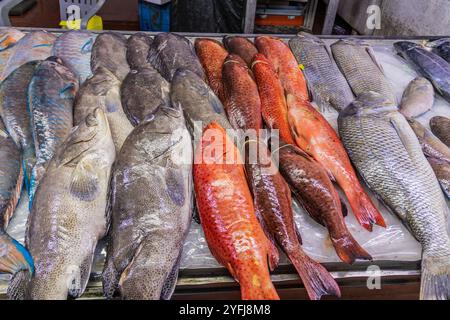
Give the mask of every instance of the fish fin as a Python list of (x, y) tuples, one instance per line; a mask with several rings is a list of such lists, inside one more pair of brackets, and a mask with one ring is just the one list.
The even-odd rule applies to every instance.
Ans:
[(2, 249), (0, 253), (0, 272), (14, 274), (21, 270), (27, 271), (31, 274), (35, 273), (34, 272), (34, 265), (33, 260), (29, 252), (17, 241), (9, 236), (8, 234), (3, 231), (0, 234), (0, 245)]
[(186, 201), (185, 197), (184, 182), (184, 178), (182, 174), (179, 170), (173, 170), (168, 168), (165, 173), (166, 191), (173, 203), (180, 207), (182, 207)]
[(63, 88), (61, 90), (59, 94), (60, 96), (60, 98), (67, 99), (74, 99), (78, 90), (78, 84), (76, 83), (69, 83)]
[[(308, 202), (301, 200), (303, 199), (299, 196), (296, 196), (295, 198), (300, 205), (308, 214), (314, 221), (324, 227), (326, 226), (325, 224), (319, 215), (316, 214), (316, 212), (315, 207), (309, 204), (308, 203)], [(303, 244), (302, 242), (299, 243)]]
[(344, 218), (348, 216), (348, 210), (347, 206), (342, 198), (340, 198), (342, 213)]
[(422, 272), (421, 281), (420, 300), (450, 300), (450, 252), (448, 250), (441, 255), (435, 256), (428, 254), (425, 250), (422, 260)]
[(343, 236), (337, 239), (330, 236), (332, 242), (336, 252), (342, 261), (348, 264), (353, 264), (357, 259), (366, 260), (372, 260), (372, 256), (362, 248), (358, 242), (354, 238), (349, 232)]
[(112, 258), (108, 258), (106, 262), (102, 274), (103, 294), (107, 299), (111, 299), (115, 296), (116, 290), (117, 292), (120, 276), (120, 274), (116, 267)]
[(256, 215), (260, 225), (262, 227), (263, 231), (266, 236), (268, 244), (268, 256), (269, 266), (272, 271), (276, 269), (278, 265), (279, 259), (279, 254), (278, 249), (277, 249), (275, 244), (275, 240), (272, 234), (270, 233), (268, 228), (262, 216), (257, 209), (256, 211)]
[(31, 187), (31, 177), (33, 168), (35, 164), (35, 154), (34, 147), (29, 147), (31, 148), (25, 148), (23, 152), (22, 158), (22, 162), (24, 173), (24, 180), (25, 186), (28, 192), (29, 193), (30, 193)]
[(100, 191), (99, 184), (99, 178), (97, 173), (91, 164), (88, 160), (81, 160), (77, 165), (72, 175), (72, 180), (70, 186), (70, 193), (75, 197), (83, 201), (93, 201), (98, 195)]
[(311, 300), (320, 300), (323, 295), (332, 295), (338, 297), (342, 296), (338, 285), (330, 273), (320, 264), (313, 260), (304, 253), (300, 247), (296, 251), (287, 254), (288, 256), (300, 276)]
[(321, 91), (320, 89), (319, 91), (318, 85), (313, 85), (312, 82), (308, 82), (308, 87), (310, 94), (311, 97), (312, 95), (313, 100), (319, 107), (321, 112), (323, 113), (328, 112), (331, 110), (335, 110), (335, 109), (332, 105), (328, 97), (323, 97), (319, 94), (317, 93)]
[(26, 291), (29, 283), (31, 279), (29, 272), (22, 270), (20, 270), (12, 276), (7, 289), (7, 295), (10, 300), (25, 300), (26, 298)]
[(105, 102), (106, 112), (108, 113), (112, 113), (116, 112), (122, 108), (121, 101), (120, 89), (119, 87), (115, 87), (110, 90), (109, 90), (106, 95)]
[(352, 204), (353, 212), (356, 218), (361, 225), (366, 229), (371, 232), (373, 231), (373, 223), (386, 229), (386, 224), (384, 218), (368, 196), (364, 191), (358, 192), (350, 198), (348, 198), (350, 203)]
[(170, 300), (175, 290), (177, 283), (180, 265), (181, 259), (181, 252), (171, 271), (167, 277), (161, 291), (161, 295), (160, 299), (163, 300)]
[(95, 41), (94, 37), (91, 37), (81, 48), (81, 53), (84, 54), (88, 54), (92, 52), (93, 46), (95, 42)]
[(303, 245), (303, 240), (299, 229), (296, 225), (295, 228), (296, 235), (300, 245)]
[(381, 72), (384, 76), (385, 74), (385, 72), (382, 66), (378, 61), (376, 57), (372, 47), (368, 45), (366, 47), (366, 51), (370, 57), (373, 62)]
[(80, 265), (79, 273), (73, 273), (68, 280), (68, 295), (75, 299), (80, 298), (84, 292), (88, 284), (90, 278), (91, 272), (91, 268), (94, 258), (95, 246), (88, 255)]

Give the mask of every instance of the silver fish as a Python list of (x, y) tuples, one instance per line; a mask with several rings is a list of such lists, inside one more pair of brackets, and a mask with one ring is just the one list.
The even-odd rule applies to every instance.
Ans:
[(69, 296), (76, 298), (83, 294), (89, 279), (96, 243), (106, 234), (108, 217), (106, 216), (107, 196), (112, 165), (115, 159), (115, 150), (106, 116), (101, 109), (96, 109), (72, 132), (51, 161), (36, 193), (32, 211), (29, 216), (26, 243), (35, 262), (35, 273), (31, 278), (24, 272), (17, 273), (12, 280), (8, 292), (11, 298), (18, 299), (49, 300), (65, 299)]
[(371, 46), (365, 42), (353, 39), (354, 40), (340, 40), (332, 45), (331, 48), (334, 58), (339, 68), (345, 77), (356, 96), (371, 91), (378, 93), (384, 96), (393, 104), (397, 104), (397, 98), (391, 85), (386, 78), (382, 67), (378, 62)]
[(14, 46), (13, 53), (10, 55), (5, 68), (0, 76), (0, 81), (2, 81), (8, 77), (12, 72), (27, 62), (38, 60), (44, 60), (51, 56), (53, 45), (56, 39), (56, 36), (45, 31), (35, 31), (27, 34)]
[(189, 229), (192, 213), (192, 144), (189, 133), (186, 128), (182, 110), (163, 107), (157, 111), (153, 120), (147, 121), (136, 127), (123, 146), (115, 165), (111, 185), (111, 196), (112, 223), (109, 234), (110, 240), (107, 252), (107, 258), (103, 275), (103, 285), (105, 297), (112, 298), (116, 292), (124, 299), (170, 299), (176, 285), (180, 258), (185, 238)]
[(8, 28), (0, 30), (0, 76), (2, 73), (6, 66), (10, 56), (14, 52), (13, 48), (19, 40), (26, 35), (22, 32), (13, 28)]
[(23, 180), (23, 173), (20, 150), (7, 132), (3, 123), (0, 119), (0, 246), (3, 250), (0, 250), (0, 272), (14, 274), (20, 270), (28, 270), (33, 273), (33, 263), (31, 257), (24, 247), (8, 235), (5, 231), (14, 212), (18, 204), (22, 188)]
[(432, 84), (426, 78), (418, 77), (410, 82), (403, 95), (400, 106), (400, 112), (406, 117), (410, 117), (412, 118), (417, 117), (424, 113), (428, 111), (433, 107), (434, 101), (434, 89)]
[(32, 121), (31, 121), (36, 153), (36, 163), (33, 169), (31, 180), (31, 189), (29, 194), (31, 206), (36, 188), (44, 174), (48, 163), (52, 158), (59, 146), (63, 143), (70, 133), (73, 127), (73, 106), (76, 94), (79, 87), (78, 78), (69, 68), (65, 66), (60, 58), (54, 57), (50, 57), (39, 65), (32, 78), (28, 90), (28, 105), (31, 112)]
[(435, 117), (433, 117), (430, 121), (430, 126), (433, 133), (445, 144), (450, 148), (450, 119), (445, 117), (439, 116)]
[(439, 181), (444, 192), (448, 198), (449, 200), (450, 198), (450, 163), (448, 162), (433, 158), (428, 158), (428, 160), (434, 171), (438, 180)]
[(35, 149), (32, 131), (31, 119), (27, 104), (27, 93), (29, 84), (37, 67), (38, 67), (41, 61), (33, 61), (25, 64), (20, 67), (8, 76), (0, 85), (0, 113), (7, 130), (21, 151), (24, 165), (24, 174), (26, 187), (30, 191), (30, 180), (33, 168), (35, 164)]
[(91, 55), (91, 67), (93, 74), (100, 67), (105, 68), (111, 72), (121, 81), (127, 76), (130, 70), (127, 60), (127, 39), (122, 34), (110, 32), (99, 34), (96, 39)]
[(196, 55), (194, 47), (188, 39), (182, 36), (171, 33), (162, 33), (155, 36), (150, 48), (148, 59), (154, 68), (158, 70), (167, 81), (171, 82), (176, 71), (181, 68), (189, 69), (203, 79), (205, 79), (205, 75), (199, 60)]
[(99, 67), (91, 78), (89, 79), (81, 86), (76, 98), (74, 108), (74, 124), (76, 125), (84, 120), (86, 116), (94, 111), (99, 106), (106, 114), (108, 119), (114, 142), (117, 152), (119, 152), (125, 140), (134, 128), (128, 119), (122, 107), (120, 89), (121, 82), (115, 75), (105, 68)]
[(421, 299), (450, 299), (450, 240), (447, 232), (448, 220), (447, 222), (448, 208), (438, 182), (430, 165), (423, 154), (419, 143), (413, 131), (403, 115), (399, 113), (397, 107), (388, 98), (372, 92), (362, 95), (341, 113), (338, 120), (341, 138), (353, 162), (368, 185), (392, 211), (396, 213), (410, 228), (414, 235), (422, 245), (423, 251), (422, 262)]
[(354, 99), (353, 93), (346, 80), (340, 71), (325, 43), (320, 39), (312, 35), (303, 32), (289, 41), (289, 45), (297, 60), (304, 68), (304, 73), (308, 83), (309, 89), (315, 102), (320, 106), (322, 110), (326, 110), (331, 107), (335, 108), (338, 111), (340, 111), (349, 105)]
[(148, 60), (147, 60), (150, 47), (153, 40), (151, 37), (144, 33), (137, 33), (129, 37), (127, 44), (127, 60), (132, 70), (136, 70), (149, 64)]
[(65, 65), (67, 65), (77, 76), (81, 84), (92, 75), (91, 66), (91, 57), (92, 49), (97, 35), (87, 31), (78, 31), (73, 30), (73, 31), (66, 32), (59, 36), (54, 45), (53, 50), (53, 55), (61, 58)]
[(136, 70), (132, 70), (124, 80), (121, 87), (121, 95), (122, 105), (124, 110), (132, 124), (135, 126), (142, 122), (147, 116), (151, 116), (159, 107), (170, 107), (170, 85), (151, 65), (147, 65)]

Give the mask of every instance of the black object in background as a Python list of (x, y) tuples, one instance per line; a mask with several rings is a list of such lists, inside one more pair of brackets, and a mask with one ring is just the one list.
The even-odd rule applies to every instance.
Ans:
[(180, 32), (192, 32), (225, 33), (242, 33), (242, 22), (244, 10), (244, 0), (172, 0), (171, 27), (171, 31)]

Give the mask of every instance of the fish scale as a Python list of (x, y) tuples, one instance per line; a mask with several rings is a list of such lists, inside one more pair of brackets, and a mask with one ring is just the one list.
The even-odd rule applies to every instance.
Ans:
[(290, 47), (296, 57), (298, 62), (304, 67), (304, 73), (314, 100), (323, 110), (327, 110), (327, 108), (332, 107), (339, 111), (345, 108), (353, 101), (354, 97), (352, 92), (345, 78), (340, 71), (326, 45), (323, 41), (316, 37), (302, 33), (298, 36), (289, 41)]
[(339, 132), (353, 162), (368, 185), (383, 201), (387, 206), (406, 222), (423, 247), (423, 261), (421, 298), (428, 299), (448, 297), (450, 288), (442, 284), (449, 280), (450, 270), (450, 242), (446, 228), (448, 224), (446, 218), (448, 210), (441, 190), (432, 169), (422, 152), (420, 144), (405, 118), (397, 111), (397, 107), (388, 100), (374, 93), (370, 93), (360, 96), (359, 100), (342, 112), (339, 118)]

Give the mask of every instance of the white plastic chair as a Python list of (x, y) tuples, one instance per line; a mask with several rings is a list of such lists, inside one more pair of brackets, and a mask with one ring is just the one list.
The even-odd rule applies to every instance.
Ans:
[(11, 26), (11, 23), (9, 18), (9, 14), (10, 10), (18, 4), (22, 2), (24, 0), (0, 0), (0, 26)]
[(60, 11), (61, 21), (66, 21), (73, 15), (79, 13), (79, 17), (76, 18), (81, 19), (81, 29), (86, 29), (89, 21), (101, 8), (107, 0), (60, 0)]

